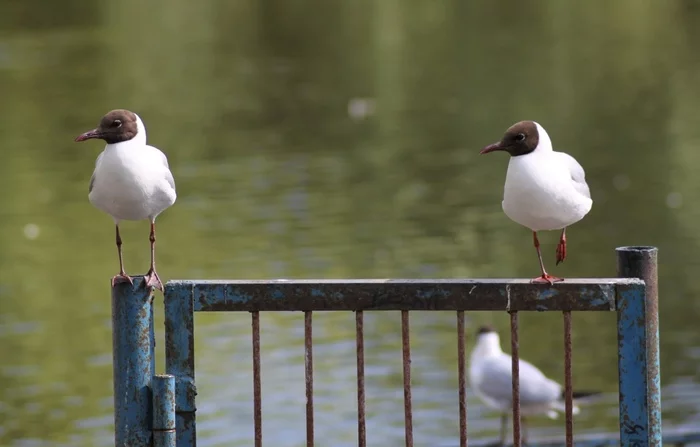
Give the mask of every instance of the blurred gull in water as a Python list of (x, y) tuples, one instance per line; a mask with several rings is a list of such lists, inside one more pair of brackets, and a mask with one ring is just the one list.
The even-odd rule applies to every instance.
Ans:
[[(501, 443), (505, 442), (508, 414), (512, 409), (512, 357), (501, 350), (499, 335), (490, 326), (483, 326), (477, 332), (477, 342), (471, 354), (469, 374), (471, 385), (478, 397), (488, 406), (501, 412)], [(544, 414), (553, 419), (557, 417), (557, 412), (565, 412), (564, 394), (561, 385), (548, 378), (532, 364), (520, 359), (519, 366), (520, 400), (521, 416), (529, 415)], [(598, 392), (579, 392), (573, 391), (574, 400), (598, 394)], [(574, 404), (572, 414), (578, 414), (580, 409)], [(522, 417), (524, 428), (525, 421)]]

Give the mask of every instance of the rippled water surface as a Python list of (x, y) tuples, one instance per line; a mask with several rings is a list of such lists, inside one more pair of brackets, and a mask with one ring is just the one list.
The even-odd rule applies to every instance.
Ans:
[[(540, 1), (526, 5), (512, 0), (499, 3), (339, 0), (200, 2), (94, 2), (67, 0), (60, 3), (0, 0), (0, 427), (0, 446), (108, 446), (112, 441), (112, 384), (109, 279), (118, 270), (111, 219), (87, 203), (87, 186), (100, 143), (72, 143), (76, 135), (95, 126), (102, 115), (113, 107), (135, 110), (146, 122), (150, 143), (166, 151), (178, 186), (178, 202), (159, 218), (159, 271), (164, 280), (173, 278), (532, 277), (538, 270), (529, 232), (508, 220), (499, 207), (507, 160), (503, 153), (479, 158), (478, 149), (496, 140), (515, 120), (535, 119), (546, 127), (556, 147), (573, 155), (585, 166), (595, 205), (589, 215), (569, 230), (569, 260), (554, 268), (555, 233), (541, 235), (545, 258), (553, 273), (574, 278), (615, 275), (615, 246), (639, 244), (660, 246), (662, 372), (664, 423), (668, 428), (700, 427), (700, 361), (698, 255), (700, 114), (699, 7), (691, 1), (582, 3)], [(252, 376), (249, 314), (196, 316), (199, 441), (203, 447), (252, 445)], [(457, 445), (455, 316), (416, 312), (412, 317), (415, 445)], [(294, 447), (304, 445), (303, 315), (265, 314), (261, 316), (264, 438), (269, 445)], [(314, 317), (317, 445), (339, 447), (356, 444), (354, 316), (349, 313), (320, 313)], [(366, 315), (368, 441), (372, 445), (399, 446), (404, 441), (399, 314), (384, 312)], [(605, 398), (585, 409), (576, 421), (577, 434), (617, 430), (615, 316), (582, 312), (574, 316), (574, 385), (606, 392)], [(529, 314), (521, 316), (521, 354), (555, 378), (563, 378), (561, 315)], [(123, 224), (127, 270), (134, 273), (148, 269), (148, 225), (143, 222)], [(472, 438), (497, 436), (499, 417), (469, 396), (469, 425)], [(507, 340), (507, 314), (469, 313), (467, 347), (472, 348), (474, 328), (485, 321), (496, 325)], [(531, 419), (531, 437), (563, 434), (563, 420)], [(162, 298), (156, 298), (157, 327), (162, 329)], [(163, 352), (158, 350), (158, 371), (163, 371)]]

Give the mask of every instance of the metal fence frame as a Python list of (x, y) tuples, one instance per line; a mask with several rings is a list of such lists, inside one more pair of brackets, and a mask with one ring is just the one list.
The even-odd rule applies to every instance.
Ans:
[(510, 313), (513, 366), (513, 423), (514, 445), (521, 445), (520, 428), (518, 362), (518, 311), (559, 311), (563, 313), (565, 329), (564, 340), (566, 407), (566, 445), (573, 445), (573, 426), (571, 414), (571, 311), (616, 311), (618, 332), (620, 433), (619, 444), (625, 446), (661, 446), (661, 428), (656, 249), (652, 247), (624, 247), (617, 249), (618, 279), (570, 279), (552, 286), (531, 284), (526, 280), (509, 279), (497, 280), (323, 280), (215, 281), (169, 281), (165, 288), (165, 323), (166, 375), (154, 376), (155, 342), (153, 326), (153, 295), (143, 288), (142, 278), (135, 278), (134, 287), (118, 284), (112, 292), (115, 408), (115, 441), (117, 446), (196, 447), (194, 327), (194, 313), (210, 311), (251, 312), (253, 351), (255, 446), (262, 446), (259, 311), (305, 311), (305, 347), (307, 446), (314, 446), (312, 316), (314, 311), (352, 311), (356, 312), (358, 390), (358, 445), (366, 445), (364, 406), (364, 364), (363, 311), (401, 310), (404, 369), (405, 439), (407, 446), (413, 446), (410, 370), (409, 310), (456, 311), (459, 389), (460, 446), (467, 446), (464, 311), (505, 311)]

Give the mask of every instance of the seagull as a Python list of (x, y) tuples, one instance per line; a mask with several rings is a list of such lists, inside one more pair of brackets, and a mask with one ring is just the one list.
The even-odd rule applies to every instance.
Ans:
[(532, 230), (534, 245), (536, 249), (541, 270), (541, 276), (534, 278), (531, 283), (552, 283), (564, 280), (546, 273), (536, 232), (544, 230), (562, 230), (556, 253), (557, 265), (567, 257), (566, 238), (566, 228), (582, 219), (591, 209), (592, 201), (584, 170), (574, 158), (566, 153), (553, 151), (551, 140), (543, 127), (534, 121), (521, 121), (510, 127), (499, 142), (484, 147), (479, 153), (484, 154), (497, 151), (506, 151), (511, 155), (506, 176), (502, 206), (505, 213), (510, 219)]
[[(512, 357), (501, 350), (499, 334), (490, 326), (482, 326), (477, 333), (475, 346), (471, 354), (469, 372), (471, 385), (475, 393), (485, 405), (502, 413), (501, 422), (501, 444), (505, 442), (508, 414), (512, 409)], [(561, 385), (546, 377), (540, 370), (530, 363), (520, 359), (519, 366), (520, 399), (521, 415), (529, 415), (544, 414), (553, 419), (557, 418), (559, 412), (565, 412), (565, 398)], [(579, 391), (573, 391), (574, 400), (599, 394), (599, 392)], [(581, 410), (574, 404), (572, 414), (578, 414)], [(524, 428), (526, 421), (522, 418)]]
[(76, 143), (90, 139), (102, 139), (107, 143), (104, 150), (97, 158), (96, 165), (89, 184), (89, 200), (94, 206), (110, 215), (114, 219), (116, 230), (116, 238), (120, 267), (119, 273), (112, 278), (112, 288), (118, 283), (128, 282), (133, 285), (132, 278), (125, 273), (122, 255), (122, 241), (119, 230), (120, 220), (141, 220), (148, 219), (150, 223), (150, 244), (151, 254), (150, 269), (144, 277), (146, 287), (153, 287), (163, 291), (163, 285), (156, 271), (155, 260), (155, 218), (176, 201), (175, 182), (169, 167), (165, 154), (155, 147), (146, 144), (146, 128), (138, 115), (128, 110), (118, 109), (109, 112), (102, 118), (98, 127), (82, 134), (75, 139)]

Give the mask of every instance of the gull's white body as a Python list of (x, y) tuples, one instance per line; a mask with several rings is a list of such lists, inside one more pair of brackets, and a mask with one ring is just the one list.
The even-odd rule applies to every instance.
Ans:
[(97, 208), (111, 215), (117, 224), (121, 220), (141, 220), (148, 219), (152, 221), (164, 210), (174, 204), (176, 197), (175, 185), (165, 154), (156, 148), (146, 144), (146, 130), (141, 119), (137, 116), (138, 133), (133, 139), (113, 144), (107, 144), (104, 150), (98, 157), (90, 185), (89, 200)]
[(536, 149), (528, 154), (510, 158), (506, 178), (502, 206), (505, 213), (512, 220), (534, 231), (562, 229), (580, 220), (590, 211), (592, 204), (589, 189), (586, 183), (584, 170), (574, 158), (565, 153), (553, 151), (550, 138), (542, 126), (536, 123), (539, 135), (539, 141)]
[[(476, 394), (487, 406), (504, 413), (512, 409), (512, 357), (502, 351), (498, 334), (494, 332), (479, 334), (477, 344), (471, 354), (469, 374), (471, 384)], [(565, 404), (562, 398), (562, 386), (548, 378), (538, 369), (533, 365), (520, 359), (519, 364), (521, 414), (526, 415), (546, 413), (550, 418), (556, 418), (558, 411), (565, 412)], [(579, 407), (573, 406), (573, 414), (579, 414)]]

